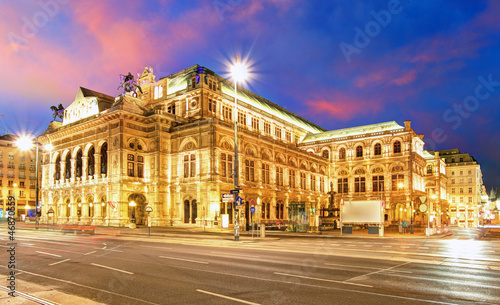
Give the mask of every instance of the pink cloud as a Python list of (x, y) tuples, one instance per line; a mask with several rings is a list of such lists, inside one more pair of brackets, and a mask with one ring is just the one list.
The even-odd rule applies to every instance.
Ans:
[(413, 82), (416, 79), (417, 75), (417, 71), (414, 69), (398, 78), (395, 79), (391, 82), (398, 86), (406, 85)]
[(339, 91), (331, 91), (316, 98), (307, 100), (305, 103), (307, 109), (306, 113), (312, 116), (317, 116), (319, 120), (327, 118), (334, 118), (340, 120), (347, 121), (355, 117), (369, 113), (375, 113), (381, 109), (381, 104), (378, 98), (373, 99), (363, 98), (351, 96)]

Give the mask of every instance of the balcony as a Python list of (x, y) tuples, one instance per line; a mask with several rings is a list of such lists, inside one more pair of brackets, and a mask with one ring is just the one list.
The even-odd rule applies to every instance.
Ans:
[(21, 165), (20, 167), (19, 165), (19, 170), (25, 170), (26, 168), (26, 167)]
[(11, 168), (13, 169), (16, 167), (14, 165), (10, 165), (10, 163), (7, 167), (7, 168)]
[(16, 177), (12, 174), (8, 174), (7, 177), (10, 178), (14, 178)]

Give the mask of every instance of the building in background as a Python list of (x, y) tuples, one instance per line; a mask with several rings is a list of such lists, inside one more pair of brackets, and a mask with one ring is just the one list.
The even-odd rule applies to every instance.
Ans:
[(474, 227), (480, 225), (480, 210), (482, 202), (481, 196), (486, 195), (485, 192), (480, 165), (469, 153), (462, 153), (457, 149), (437, 151), (440, 157), (444, 159), (446, 164), (446, 171), (448, 179), (447, 184), (447, 196), (449, 204), (450, 224), (465, 228)]
[(7, 200), (9, 196), (13, 196), (16, 200), (16, 208), (15, 217), (24, 217), (28, 215), (27, 204), (31, 213), (34, 215), (36, 204), (35, 194), (36, 178), (36, 162), (35, 150), (29, 151), (23, 151), (15, 145), (15, 141), (19, 138), (13, 135), (7, 134), (0, 137), (0, 217), (6, 217)]

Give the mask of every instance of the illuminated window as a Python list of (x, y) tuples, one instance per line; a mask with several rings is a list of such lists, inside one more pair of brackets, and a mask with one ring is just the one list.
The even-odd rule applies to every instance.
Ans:
[(259, 130), (259, 119), (255, 117), (252, 117), (252, 129), (255, 130)]
[(324, 177), (320, 177), (320, 192), (323, 193), (324, 193)]
[(402, 174), (395, 174), (397, 175), (392, 175), (392, 190), (395, 191), (399, 190), (399, 187), (400, 183), (404, 183), (404, 175)]
[(373, 176), (372, 179), (373, 192), (380, 192), (384, 190), (384, 177), (383, 175), (379, 175), (377, 176)]
[(209, 98), (208, 107), (209, 112), (216, 113), (216, 100)]
[(356, 149), (356, 157), (363, 157), (363, 150), (362, 146), (357, 146)]
[(10, 159), (14, 159), (14, 153), (13, 152), (9, 152), (9, 157), (8, 158)]
[(195, 177), (196, 173), (196, 158), (195, 154), (191, 154), (189, 155), (185, 155), (184, 158), (184, 178), (193, 177)]
[(394, 153), (401, 153), (401, 142), (399, 141), (395, 141), (393, 145), (394, 145)]
[(254, 161), (252, 160), (245, 160), (245, 179), (248, 181), (254, 182), (255, 181), (254, 174)]
[(433, 170), (432, 165), (428, 165), (427, 168), (427, 174), (432, 174)]
[(376, 145), (375, 143), (374, 150), (374, 155), (381, 155), (381, 145), (382, 144), (378, 143)]
[(302, 172), (300, 172), (300, 188), (305, 190), (306, 188), (306, 174)]
[(247, 119), (246, 118), (246, 114), (241, 112), (238, 112), (238, 124), (242, 126), (246, 126)]
[(285, 133), (286, 141), (291, 142), (291, 133), (290, 131), (286, 131)]
[(233, 119), (232, 116), (232, 108), (224, 105), (223, 107), (222, 105), (222, 112), (224, 120), (231, 121)]
[(355, 180), (355, 192), (357, 193), (361, 192), (365, 192), (365, 177), (356, 177)]
[(270, 123), (264, 122), (264, 132), (266, 135), (270, 135), (271, 133), (271, 127)]
[(451, 193), (454, 194), (455, 194), (455, 188), (451, 188)]
[(463, 203), (464, 201), (464, 197), (460, 197), (460, 203)]
[(282, 136), (282, 129), (279, 127), (275, 126), (275, 137), (280, 140)]
[(154, 87), (154, 99), (158, 99), (162, 97), (163, 97), (163, 89), (162, 85), (159, 85)]
[(472, 178), (468, 178), (468, 182), (469, 184), (472, 183)]
[(463, 188), (459, 188), (460, 194), (463, 194), (464, 193)]
[(271, 183), (270, 182), (270, 177), (269, 164), (264, 164), (263, 162), (262, 167), (262, 183), (267, 184)]
[(338, 181), (338, 193), (348, 193), (348, 178), (339, 178)]
[(451, 179), (451, 184), (455, 184), (455, 179)]
[(277, 186), (283, 186), (283, 171), (284, 171), (282, 167), (277, 167), (276, 170), (276, 182)]
[(468, 198), (468, 202), (471, 203), (472, 203), (472, 199), (473, 199), (470, 195)]
[(463, 171), (460, 171), (460, 175), (463, 175)]
[(468, 193), (471, 194), (472, 192), (472, 187), (469, 187), (468, 189)]
[(339, 159), (343, 160), (344, 159), (346, 158), (346, 152), (345, 148), (341, 148), (339, 151)]
[(233, 165), (233, 161), (232, 163), (233, 157), (234, 156), (227, 154), (229, 155), (224, 154), (221, 154), (220, 173), (222, 177), (231, 177), (232, 175), (231, 176)]
[(322, 155), (323, 157), (328, 159), (329, 157), (329, 151), (327, 150), (323, 150)]
[(296, 186), (295, 180), (296, 178), (295, 171), (291, 169), (289, 171), (289, 184), (290, 188), (295, 188)]
[(310, 179), (311, 189), (312, 191), (316, 191), (316, 176), (312, 174), (311, 173)]

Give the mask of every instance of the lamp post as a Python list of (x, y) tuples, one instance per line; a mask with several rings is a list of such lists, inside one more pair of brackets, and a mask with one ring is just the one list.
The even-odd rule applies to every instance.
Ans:
[(129, 204), (129, 205), (132, 209), (131, 218), (131, 224), (135, 224), (135, 209), (136, 203), (133, 201), (132, 200)]
[[(235, 92), (234, 101), (234, 154), (234, 195), (237, 195), (239, 190), (238, 185), (239, 172), (238, 149), (238, 128), (237, 121), (238, 123), (237, 102), (237, 92), (238, 82), (243, 81), (246, 77), (247, 73), (247, 69), (245, 65), (240, 61), (240, 56), (238, 55), (234, 64), (231, 68), (231, 73), (234, 80), (234, 88)], [(236, 214), (234, 228), (235, 230), (234, 235), (235, 241), (239, 241), (239, 211), (237, 206), (235, 206), (236, 210)], [(236, 202), (232, 203), (235, 204)]]
[[(35, 206), (36, 220), (35, 224), (35, 228), (39, 230), (39, 216), (41, 212), (41, 206), (39, 206), (39, 144), (38, 140), (39, 136), (31, 132), (29, 132), (22, 136), (16, 141), (16, 145), (23, 151), (28, 150), (32, 148), (33, 144), (31, 140), (27, 135), (31, 135), (35, 137), (35, 144), (36, 148), (35, 157), (35, 163), (36, 183)], [(48, 144), (43, 147), (48, 151), (52, 151), (52, 144)]]

